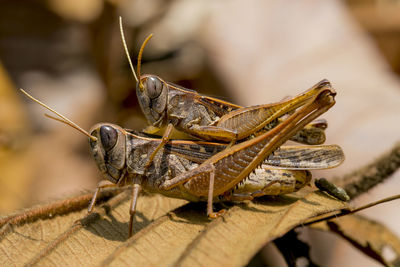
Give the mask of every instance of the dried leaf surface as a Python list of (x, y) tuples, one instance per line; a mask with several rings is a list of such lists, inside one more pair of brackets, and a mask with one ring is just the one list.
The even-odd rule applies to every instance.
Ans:
[[(19, 226), (13, 226), (7, 225), (3, 226), (0, 244), (0, 266), (6, 266), (32, 264), (40, 261), (40, 265), (95, 265), (99, 263), (127, 238), (128, 224), (129, 194), (125, 192), (107, 202), (104, 209), (99, 208), (98, 211), (86, 217), (86, 209), (69, 213), (61, 216), (48, 217), (48, 219), (43, 219)], [(138, 231), (146, 226), (153, 220), (161, 216), (170, 210), (182, 205), (185, 201), (170, 199), (156, 195), (154, 196), (143, 196), (138, 204), (138, 219), (135, 225), (135, 230)], [(12, 227), (6, 231), (6, 227)]]
[(400, 261), (400, 239), (391, 231), (383, 225), (378, 222), (369, 219), (360, 215), (352, 215), (329, 221), (317, 223), (311, 226), (313, 228), (326, 231), (331, 231), (339, 235), (348, 241), (354, 246), (367, 255), (386, 265), (398, 265)]
[[(183, 265), (227, 265), (239, 266), (247, 263), (250, 259), (263, 245), (312, 217), (337, 210), (347, 208), (347, 204), (320, 193), (303, 191), (304, 193), (273, 198), (265, 198), (252, 202), (240, 203), (230, 208), (224, 217), (210, 222), (205, 214), (205, 204), (192, 203), (185, 205), (185, 201), (162, 197), (158, 195), (142, 196), (138, 204), (138, 211), (135, 223), (136, 235), (127, 240), (130, 197), (129, 191), (125, 191), (106, 202), (97, 212), (85, 217), (86, 209), (68, 211), (63, 215), (54, 215), (50, 212), (36, 220), (25, 219), (27, 223), (19, 225), (3, 218), (0, 245), (0, 264), (4, 266), (28, 264), (53, 265), (79, 265), (92, 266), (101, 264), (122, 265), (171, 265), (179, 263)], [(17, 215), (13, 215), (8, 218), (15, 219)], [(85, 201), (91, 199), (88, 194)], [(79, 203), (83, 207), (84, 201)]]
[(195, 213), (186, 206), (171, 213), (161, 218), (141, 233), (116, 250), (105, 262), (115, 266), (131, 264), (136, 266), (144, 264), (149, 265), (171, 265), (178, 264), (186, 266), (201, 265), (217, 265), (240, 266), (247, 263), (254, 254), (264, 245), (271, 240), (282, 235), (308, 218), (324, 213), (344, 208), (346, 204), (319, 193), (310, 193), (304, 196), (296, 195), (280, 197), (275, 199), (267, 198), (258, 201), (241, 204), (231, 208), (225, 216), (208, 223), (203, 212)]

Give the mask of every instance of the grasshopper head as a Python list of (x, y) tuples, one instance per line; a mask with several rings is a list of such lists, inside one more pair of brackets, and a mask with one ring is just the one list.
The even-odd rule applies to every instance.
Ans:
[(168, 92), (168, 86), (165, 81), (154, 75), (144, 75), (140, 77), (140, 80), (137, 84), (136, 90), (139, 103), (144, 114), (149, 123), (153, 126), (157, 127), (161, 127), (166, 121), (167, 106)]
[(122, 20), (120, 17), (120, 28), (121, 36), (124, 47), (131, 69), (136, 81), (136, 90), (139, 103), (144, 114), (146, 118), (151, 125), (156, 127), (161, 128), (166, 121), (167, 98), (168, 94), (168, 86), (163, 80), (158, 77), (154, 75), (145, 75), (141, 76), (141, 61), (144, 48), (153, 35), (151, 34), (146, 38), (141, 47), (138, 55), (137, 68), (137, 74), (135, 71), (131, 61), (128, 49), (126, 43), (123, 30), (122, 24)]
[(107, 123), (100, 123), (92, 127), (89, 134), (97, 138), (89, 139), (91, 150), (98, 167), (102, 173), (104, 177), (114, 183), (118, 183), (122, 177), (125, 164), (126, 144), (126, 138), (125, 131), (119, 126)]
[(93, 155), (100, 171), (103, 173), (104, 177), (114, 183), (118, 183), (124, 175), (123, 171), (125, 164), (126, 148), (126, 132), (120, 127), (116, 125), (105, 123), (96, 124), (89, 132), (86, 131), (66, 117), (61, 114), (35, 98), (23, 90), (20, 89), (25, 95), (34, 101), (58, 116), (57, 118), (47, 114), (45, 116), (65, 124), (77, 130), (87, 136), (89, 140)]

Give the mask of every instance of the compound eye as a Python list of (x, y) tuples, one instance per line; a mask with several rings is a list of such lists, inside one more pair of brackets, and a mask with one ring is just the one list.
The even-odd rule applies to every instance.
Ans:
[(146, 83), (147, 93), (149, 97), (153, 99), (159, 96), (161, 93), (163, 86), (161, 81), (156, 77), (151, 77), (151, 76), (147, 78)]
[(100, 134), (101, 142), (105, 150), (108, 151), (114, 147), (117, 141), (117, 132), (113, 127), (109, 126), (101, 126), (100, 129)]

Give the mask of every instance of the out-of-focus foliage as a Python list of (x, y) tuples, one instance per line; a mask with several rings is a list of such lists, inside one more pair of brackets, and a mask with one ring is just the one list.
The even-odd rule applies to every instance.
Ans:
[(23, 193), (28, 191), (28, 187), (31, 182), (32, 163), (27, 154), (26, 146), (28, 146), (28, 136), (31, 126), (26, 117), (24, 107), (17, 96), (14, 86), (2, 64), (0, 62), (0, 169), (1, 173), (0, 178), (0, 212), (8, 212), (27, 205), (28, 197)]

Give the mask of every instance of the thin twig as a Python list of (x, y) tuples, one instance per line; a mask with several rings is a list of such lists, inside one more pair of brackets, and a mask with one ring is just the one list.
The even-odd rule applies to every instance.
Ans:
[[(19, 213), (12, 214), (8, 216), (0, 218), (0, 228), (7, 224), (16, 225), (22, 225), (26, 223), (35, 221), (41, 219), (51, 218), (58, 215), (61, 215), (86, 208), (93, 196), (93, 192), (89, 192), (91, 193), (87, 193), (69, 198), (56, 201), (48, 204), (40, 205), (17, 212)], [(113, 189), (103, 190), (99, 196), (99, 201), (100, 203), (109, 199), (122, 191), (120, 188)]]
[(384, 154), (373, 162), (364, 167), (357, 170), (340, 178), (334, 179), (333, 183), (344, 188), (348, 195), (352, 199), (366, 192), (375, 186), (381, 183), (392, 175), (400, 166), (400, 141), (388, 152)]
[(390, 197), (389, 197), (361, 206), (357, 208), (349, 209), (342, 209), (339, 213), (335, 213), (331, 215), (329, 215), (325, 217), (317, 217), (311, 218), (308, 220), (303, 224), (304, 226), (308, 225), (322, 221), (328, 221), (328, 220), (351, 214), (353, 214), (360, 211), (377, 205), (395, 200), (400, 198), (400, 195), (395, 195)]

